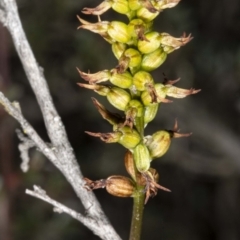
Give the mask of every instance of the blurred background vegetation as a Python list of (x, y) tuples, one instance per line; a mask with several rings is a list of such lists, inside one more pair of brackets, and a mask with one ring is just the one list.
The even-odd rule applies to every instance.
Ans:
[[(149, 201), (145, 208), (142, 240), (236, 240), (240, 238), (240, 93), (240, 1), (234, 0), (210, 1), (192, 0), (182, 0), (177, 7), (163, 11), (155, 22), (155, 29), (179, 37), (184, 32), (193, 34), (194, 38), (190, 43), (169, 55), (166, 61), (153, 75), (156, 82), (163, 82), (163, 73), (170, 79), (181, 78), (178, 87), (202, 89), (199, 94), (179, 100), (175, 99), (172, 104), (162, 104), (157, 117), (146, 129), (147, 135), (161, 129), (172, 129), (176, 117), (182, 132), (194, 132), (190, 138), (174, 139), (171, 147), (165, 156), (153, 162), (153, 167), (159, 171), (161, 184), (171, 189), (173, 193), (159, 192), (157, 196)], [(17, 0), (18, 6), (24, 29), (40, 66), (42, 66), (55, 103), (65, 125), (71, 143), (74, 149), (84, 175), (92, 179), (100, 179), (116, 174), (126, 174), (123, 162), (124, 148), (116, 144), (105, 144), (99, 140), (84, 134), (85, 130), (100, 132), (111, 132), (111, 126), (101, 118), (92, 103), (91, 99), (92, 95), (111, 109), (105, 99), (88, 90), (79, 88), (75, 82), (83, 82), (76, 70), (76, 66), (85, 71), (94, 72), (115, 67), (117, 63), (108, 44), (100, 36), (84, 30), (77, 31), (78, 24), (77, 14), (92, 22), (96, 22), (97, 18), (80, 14), (83, 7), (95, 7), (101, 0), (60, 0)], [(53, 213), (51, 205), (28, 196), (24, 192), (26, 188), (31, 188), (34, 184), (42, 186), (49, 195), (62, 203), (79, 211), (84, 211), (70, 186), (54, 166), (36, 149), (31, 150), (31, 169), (25, 174), (19, 168), (21, 162), (15, 130), (19, 125), (0, 108), (0, 240), (18, 240), (22, 239), (41, 240), (85, 239), (94, 240), (99, 239), (80, 223), (64, 214)], [(19, 101), (24, 115), (44, 140), (48, 140), (40, 111), (7, 31), (0, 25), (0, 88), (10, 99)], [(122, 199), (111, 196), (104, 190), (96, 190), (96, 194), (106, 214), (122, 238), (127, 240), (130, 227), (132, 199)], [(127, 22), (127, 18), (110, 11), (102, 16), (102, 20), (121, 20)]]

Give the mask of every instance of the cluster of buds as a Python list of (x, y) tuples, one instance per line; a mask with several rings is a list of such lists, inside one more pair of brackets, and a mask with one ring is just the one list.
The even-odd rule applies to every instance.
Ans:
[[(187, 133), (183, 134), (178, 132), (177, 121), (172, 130), (160, 130), (150, 136), (144, 136), (144, 129), (156, 116), (160, 103), (168, 103), (173, 102), (166, 97), (181, 98), (197, 93), (201, 90), (179, 88), (173, 85), (180, 79), (174, 80), (166, 80), (162, 83), (155, 83), (155, 82), (150, 72), (158, 68), (166, 59), (168, 55), (186, 44), (192, 39), (191, 34), (187, 36), (185, 33), (179, 38), (172, 37), (167, 33), (160, 33), (152, 30), (153, 21), (163, 9), (175, 7), (181, 0), (104, 0), (101, 4), (94, 8), (84, 8), (82, 12), (85, 14), (90, 14), (98, 16), (98, 21), (95, 23), (88, 22), (77, 16), (81, 24), (78, 29), (87, 29), (102, 36), (107, 42), (111, 44), (113, 53), (117, 59), (118, 65), (109, 70), (105, 70), (94, 73), (87, 73), (77, 69), (80, 75), (87, 83), (78, 83), (79, 86), (92, 90), (102, 96), (105, 96), (111, 105), (123, 112), (123, 115), (113, 113), (108, 110), (100, 103), (96, 99), (92, 99), (95, 106), (103, 118), (109, 122), (112, 126), (112, 131), (107, 133), (95, 133), (87, 131), (85, 132), (91, 136), (98, 137), (103, 141), (107, 143), (119, 143), (128, 150), (125, 156), (125, 167), (131, 178), (115, 175), (105, 179), (95, 181), (85, 178), (87, 190), (91, 190), (105, 187), (110, 194), (121, 197), (134, 197), (137, 193), (139, 186), (143, 188), (146, 194), (146, 203), (149, 197), (154, 197), (159, 189), (170, 191), (170, 190), (158, 184), (158, 174), (156, 170), (150, 167), (152, 160), (163, 156), (169, 148), (172, 138), (176, 138), (189, 136), (192, 133)], [(100, 15), (112, 8), (115, 11), (128, 17), (129, 22), (125, 23), (118, 21), (114, 21), (110, 22), (101, 20)]]

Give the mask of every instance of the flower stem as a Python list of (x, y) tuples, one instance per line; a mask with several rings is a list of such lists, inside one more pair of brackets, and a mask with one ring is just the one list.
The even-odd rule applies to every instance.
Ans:
[(135, 195), (133, 199), (134, 199), (133, 211), (131, 225), (130, 235), (129, 240), (140, 240), (141, 234), (142, 222), (144, 206), (144, 201), (145, 197), (144, 188), (143, 186), (137, 186), (137, 190)]

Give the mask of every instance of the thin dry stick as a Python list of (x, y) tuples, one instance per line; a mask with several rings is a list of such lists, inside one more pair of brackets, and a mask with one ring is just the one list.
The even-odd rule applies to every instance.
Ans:
[(0, 0), (0, 20), (4, 26), (8, 29), (11, 35), (17, 52), (19, 56), (30, 84), (34, 92), (43, 115), (44, 120), (51, 143), (53, 147), (52, 149), (46, 145), (27, 121), (23, 117), (20, 110), (13, 105), (6, 99), (4, 95), (1, 95), (1, 102), (10, 114), (19, 121), (24, 131), (28, 136), (36, 145), (63, 174), (71, 185), (84, 206), (88, 211), (88, 215), (95, 220), (88, 227), (102, 239), (120, 239), (120, 238), (108, 221), (93, 193), (86, 191), (83, 187), (84, 183), (80, 169), (75, 156), (68, 140), (66, 132), (60, 117), (57, 112), (53, 103), (46, 80), (44, 77), (42, 68), (38, 66), (30, 46), (27, 40), (20, 21), (15, 0)]

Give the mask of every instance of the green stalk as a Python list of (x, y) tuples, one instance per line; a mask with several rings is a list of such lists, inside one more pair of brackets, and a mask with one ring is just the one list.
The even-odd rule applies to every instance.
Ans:
[(144, 206), (145, 195), (144, 188), (143, 186), (137, 186), (137, 190), (135, 195), (133, 199), (134, 200), (132, 217), (130, 235), (129, 240), (140, 240), (141, 235), (142, 223), (143, 214)]

